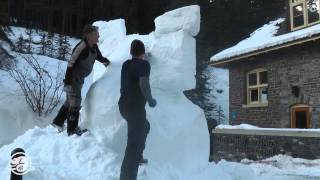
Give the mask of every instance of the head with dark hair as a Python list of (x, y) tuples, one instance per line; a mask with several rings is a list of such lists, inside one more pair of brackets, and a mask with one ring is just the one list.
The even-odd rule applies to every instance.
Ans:
[(131, 46), (130, 54), (134, 57), (139, 57), (145, 54), (145, 47), (142, 41), (136, 39), (132, 41)]
[(92, 26), (94, 25), (87, 24), (83, 29), (83, 39), (89, 43), (90, 45), (97, 44), (98, 42), (99, 36), (98, 27), (96, 26)]

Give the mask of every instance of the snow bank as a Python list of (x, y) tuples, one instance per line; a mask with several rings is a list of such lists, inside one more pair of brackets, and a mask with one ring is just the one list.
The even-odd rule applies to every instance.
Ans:
[[(0, 165), (1, 169), (0, 176), (1, 179), (9, 179), (10, 173), (9, 165), (10, 151), (17, 147), (24, 147), (28, 156), (32, 161), (32, 170), (24, 176), (24, 180), (58, 180), (62, 179), (75, 180), (81, 179), (90, 180), (118, 180), (118, 176), (120, 171), (120, 157), (109, 148), (107, 142), (99, 142), (95, 136), (86, 134), (80, 138), (74, 136), (69, 138), (66, 133), (58, 134), (54, 128), (49, 127), (41, 129), (37, 127), (28, 131), (22, 136), (17, 138), (12, 144), (5, 146), (0, 149)], [(188, 172), (182, 173), (175, 167), (156, 165), (148, 165), (145, 169), (148, 175), (144, 175), (140, 170), (138, 178), (140, 180), (209, 180), (213, 179), (218, 180), (267, 180), (271, 179), (276, 180), (317, 180), (320, 176), (320, 160), (307, 160), (280, 155), (268, 159), (259, 161), (243, 160), (241, 163), (229, 162), (223, 160), (218, 163), (204, 163), (196, 168)]]
[(278, 25), (282, 23), (286, 19), (282, 18), (277, 19), (279, 20), (272, 21), (268, 24), (267, 24), (253, 32), (250, 37), (240, 42), (236, 45), (227, 49), (226, 49), (211, 57), (211, 61), (217, 61), (233, 57), (244, 54), (263, 49), (283, 44), (315, 35), (320, 33), (320, 24), (316, 25), (306, 28), (289, 33), (277, 36), (275, 36), (278, 31), (279, 27)]
[(31, 171), (25, 175), (24, 179), (29, 180), (54, 180), (67, 179), (72, 180), (87, 179), (109, 179), (119, 174), (119, 164), (114, 163), (116, 157), (105, 145), (98, 142), (96, 140), (93, 136), (84, 136), (80, 138), (74, 137), (68, 137), (66, 133), (60, 134), (53, 127), (49, 126), (47, 128), (41, 129), (37, 127), (26, 132), (23, 136), (19, 137), (11, 144), (0, 149), (0, 166), (2, 170), (0, 173), (0, 179), (9, 179), (10, 171), (9, 166), (10, 151), (17, 147), (23, 147), (26, 151), (27, 155), (32, 161), (32, 171)]
[[(66, 133), (58, 134), (53, 127), (49, 126), (46, 128), (35, 128), (28, 131), (22, 136), (18, 137), (12, 144), (7, 145), (0, 149), (0, 166), (2, 170), (0, 173), (0, 179), (9, 179), (10, 175), (9, 163), (10, 151), (17, 147), (24, 147), (27, 155), (32, 161), (31, 170), (23, 178), (27, 180), (58, 180), (62, 179), (75, 180), (81, 179), (90, 180), (117, 180), (120, 172), (121, 157), (110, 148), (108, 142), (101, 142), (94, 136), (85, 133), (81, 138), (74, 136), (68, 137)], [(146, 175), (139, 170), (138, 177), (139, 180), (193, 180), (197, 179), (206, 180), (211, 180), (213, 176), (218, 180), (235, 180), (233, 179), (245, 180), (252, 179), (253, 171), (248, 165), (244, 165), (237, 163), (233, 163), (232, 169), (228, 170), (229, 162), (219, 163), (220, 164), (208, 163), (204, 163), (196, 168), (187, 172), (182, 172), (178, 167), (170, 166), (165, 166), (162, 164), (156, 164), (152, 163), (145, 167)], [(233, 171), (235, 169), (238, 171)]]
[(291, 180), (295, 179), (300, 180), (316, 180), (320, 179), (320, 160), (310, 160), (295, 158), (289, 156), (283, 155), (279, 155), (260, 161), (242, 160), (242, 164), (248, 164), (250, 167), (259, 178), (255, 178), (257, 179), (266, 180), (270, 179), (279, 180)]
[[(38, 126), (43, 127), (50, 123), (53, 118), (52, 114), (47, 117), (40, 118), (34, 113), (26, 102), (18, 84), (9, 76), (7, 72), (0, 70), (1, 81), (0, 82), (0, 143), (0, 147), (5, 144), (12, 142), (15, 138), (22, 134), (27, 130), (37, 125)], [(63, 69), (65, 69), (67, 63), (60, 61), (47, 57), (43, 56), (39, 56), (35, 55), (39, 62), (41, 66), (46, 66), (47, 70), (52, 76), (56, 75), (58, 67), (59, 66)], [(12, 55), (17, 56), (17, 64), (20, 69), (24, 69), (30, 66), (27, 66), (25, 61), (20, 57), (18, 53), (11, 52)], [(62, 96), (62, 101), (64, 98)]]

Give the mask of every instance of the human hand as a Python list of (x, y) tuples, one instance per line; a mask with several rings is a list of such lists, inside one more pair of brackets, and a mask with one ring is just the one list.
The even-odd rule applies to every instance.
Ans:
[(148, 101), (149, 106), (153, 108), (157, 105), (157, 101), (154, 99), (152, 99)]

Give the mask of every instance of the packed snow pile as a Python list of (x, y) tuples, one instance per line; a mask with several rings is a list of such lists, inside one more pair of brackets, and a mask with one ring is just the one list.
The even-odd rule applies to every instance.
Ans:
[(279, 29), (279, 25), (286, 19), (280, 17), (278, 20), (272, 21), (268, 24), (266, 24), (252, 33), (250, 37), (240, 42), (236, 45), (227, 49), (226, 49), (211, 57), (211, 61), (217, 61), (225, 59), (252, 52), (271, 47), (287, 43), (293, 41), (313, 36), (320, 33), (320, 24), (316, 25), (306, 28), (285, 34), (277, 36), (276, 35)]

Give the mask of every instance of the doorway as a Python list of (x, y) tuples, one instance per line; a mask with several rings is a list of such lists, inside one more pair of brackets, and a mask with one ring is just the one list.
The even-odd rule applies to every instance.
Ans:
[(291, 118), (291, 128), (299, 128), (304, 129), (311, 128), (311, 108), (310, 106), (300, 105), (301, 106), (296, 106), (292, 107), (291, 113), (292, 111)]

